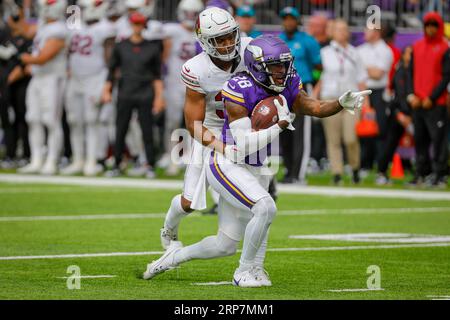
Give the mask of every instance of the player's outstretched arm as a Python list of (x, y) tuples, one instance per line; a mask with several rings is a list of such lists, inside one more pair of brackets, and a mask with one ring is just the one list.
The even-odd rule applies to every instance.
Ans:
[(293, 106), (293, 109), (296, 114), (314, 116), (314, 117), (323, 118), (329, 117), (338, 113), (344, 109), (354, 114), (355, 110), (360, 110), (366, 97), (370, 95), (373, 91), (369, 90), (358, 92), (354, 92), (348, 91), (337, 100), (322, 101), (309, 97), (305, 91), (301, 90), (296, 99)]

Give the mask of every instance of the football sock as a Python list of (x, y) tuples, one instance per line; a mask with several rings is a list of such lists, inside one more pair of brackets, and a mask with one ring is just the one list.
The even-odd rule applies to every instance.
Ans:
[(255, 261), (256, 255), (266, 237), (269, 228), (276, 213), (276, 205), (272, 198), (269, 196), (258, 201), (251, 210), (254, 215), (247, 225), (244, 236), (243, 250), (241, 256), (238, 272), (242, 272), (251, 268)]
[(50, 161), (56, 164), (58, 161), (62, 145), (63, 139), (63, 133), (62, 128), (60, 123), (56, 123), (51, 126), (48, 127), (48, 150), (47, 161)]
[(189, 261), (195, 259), (208, 259), (229, 256), (235, 254), (239, 242), (232, 239), (220, 231), (216, 236), (212, 236), (205, 238), (199, 242), (189, 246), (183, 248), (174, 254), (174, 263), (177, 264)]
[(96, 156), (98, 144), (98, 127), (95, 123), (91, 123), (86, 125), (86, 159), (88, 163), (95, 163), (97, 158)]
[(31, 161), (33, 164), (36, 163), (41, 163), (42, 165), (43, 152), (43, 148), (45, 136), (44, 127), (39, 123), (33, 123), (35, 122), (28, 124), (30, 125), (29, 132), (29, 140), (31, 152)]
[(262, 267), (263, 269), (266, 253), (268, 240), (268, 236), (270, 231), (270, 227), (266, 234), (265, 238), (264, 238), (258, 251), (257, 251), (253, 265), (257, 267)]
[(176, 195), (172, 200), (171, 205), (167, 213), (164, 225), (164, 228), (171, 229), (169, 230), (177, 231), (179, 224), (181, 219), (189, 214), (189, 213), (185, 212), (182, 207), (181, 204), (181, 195)]
[(75, 162), (83, 161), (84, 157), (84, 146), (83, 125), (81, 124), (72, 124), (70, 127), (70, 134), (72, 150), (73, 158), (72, 156), (72, 161)]

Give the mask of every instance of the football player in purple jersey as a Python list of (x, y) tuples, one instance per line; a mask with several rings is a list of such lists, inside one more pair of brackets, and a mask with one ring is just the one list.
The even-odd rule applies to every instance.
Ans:
[[(144, 277), (149, 279), (184, 262), (196, 259), (205, 259), (221, 257), (235, 254), (240, 240), (244, 239), (243, 247), (239, 266), (234, 273), (233, 284), (240, 287), (253, 287), (272, 286), (267, 272), (263, 268), (269, 228), (277, 211), (276, 204), (267, 191), (271, 175), (267, 167), (267, 160), (257, 157), (256, 161), (252, 156), (275, 140), (284, 129), (294, 130), (292, 124), (295, 114), (303, 114), (322, 118), (333, 115), (345, 109), (352, 113), (361, 108), (365, 96), (369, 95), (372, 91), (366, 91), (354, 93), (349, 91), (334, 101), (321, 101), (310, 98), (303, 89), (301, 80), (293, 67), (293, 57), (287, 45), (279, 37), (263, 36), (252, 40), (247, 47), (244, 55), (247, 72), (239, 73), (225, 83), (222, 93), (226, 109), (226, 119), (223, 131), (223, 141), (228, 145), (236, 145), (240, 159), (231, 160), (216, 152), (212, 152), (210, 160), (207, 164), (207, 175), (209, 183), (220, 194), (219, 211), (219, 230), (217, 235), (208, 237), (197, 243), (187, 247), (170, 247), (161, 258), (148, 265)], [(253, 131), (250, 117), (256, 105), (265, 98), (278, 95), (281, 97), (282, 102), (275, 100), (279, 122), (267, 129)]]

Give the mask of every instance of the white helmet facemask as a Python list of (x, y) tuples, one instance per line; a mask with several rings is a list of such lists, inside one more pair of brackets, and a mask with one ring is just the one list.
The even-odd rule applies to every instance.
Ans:
[[(225, 61), (230, 61), (238, 57), (240, 53), (241, 36), (240, 35), (239, 26), (231, 15), (223, 9), (212, 7), (201, 12), (196, 24), (196, 31), (197, 37), (203, 49), (209, 56)], [(232, 41), (230, 44), (224, 45), (225, 38)]]

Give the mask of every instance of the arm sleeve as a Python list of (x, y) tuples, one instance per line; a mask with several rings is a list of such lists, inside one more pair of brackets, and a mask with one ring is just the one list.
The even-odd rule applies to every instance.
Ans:
[(109, 65), (108, 70), (108, 76), (107, 80), (113, 83), (114, 83), (115, 77), (115, 73), (120, 64), (120, 60), (119, 47), (120, 43), (119, 43), (114, 46)]
[(251, 121), (249, 117), (244, 117), (230, 123), (230, 127), (231, 133), (238, 149), (242, 151), (246, 156), (253, 154), (264, 148), (278, 137), (283, 130), (277, 124), (267, 129), (261, 130), (256, 132), (252, 132), (251, 125)]
[(450, 79), (450, 49), (448, 49), (444, 55), (443, 57), (442, 64), (442, 78), (440, 82), (434, 89), (430, 97), (431, 100), (434, 101), (438, 99), (444, 92), (447, 88), (448, 83), (449, 85)]
[(192, 66), (188, 65), (189, 61), (184, 65), (183, 66), (181, 72), (181, 78), (184, 84), (189, 88), (197, 92), (204, 94), (206, 94), (206, 92), (201, 88), (200, 81), (200, 77), (194, 73)]

